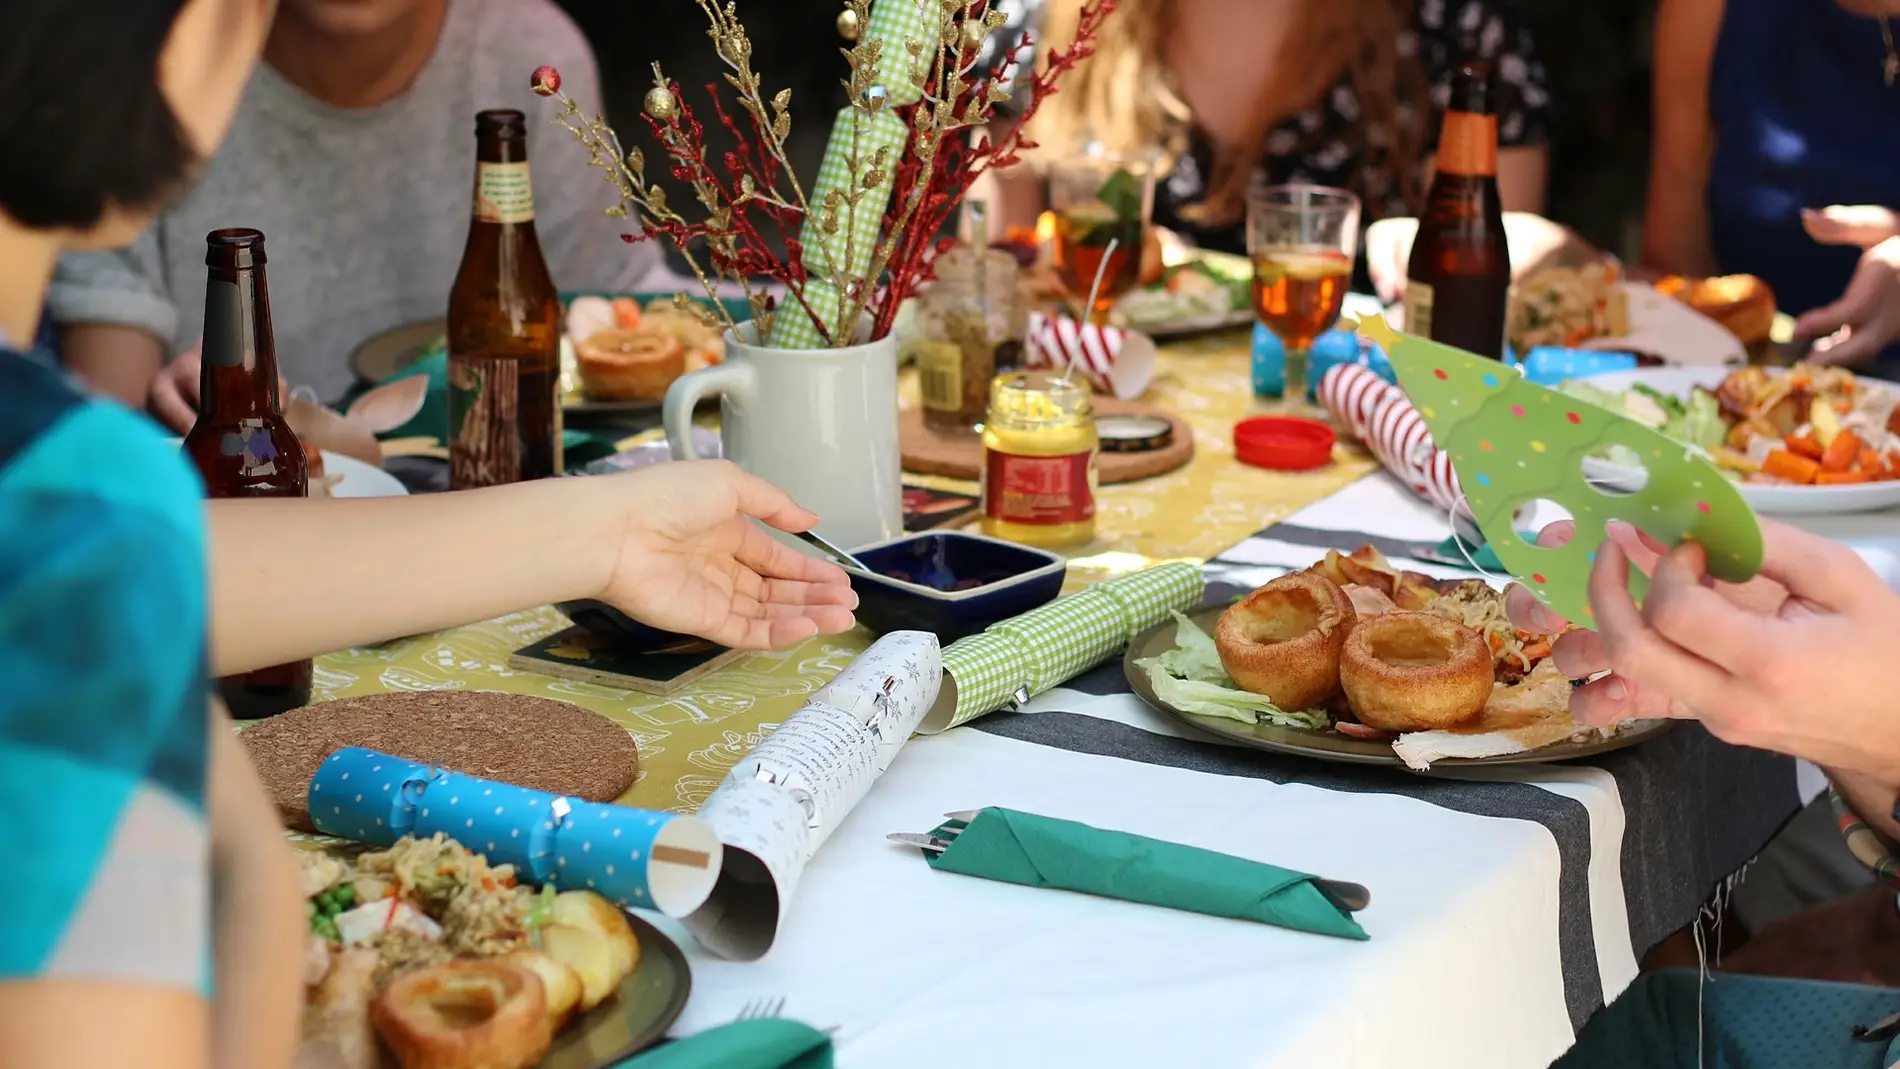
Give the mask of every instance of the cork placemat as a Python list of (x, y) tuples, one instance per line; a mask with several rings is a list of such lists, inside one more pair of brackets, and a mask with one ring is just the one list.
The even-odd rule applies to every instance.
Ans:
[(323, 759), (340, 748), (359, 746), (497, 781), (594, 802), (613, 802), (635, 783), (639, 754), (634, 739), (624, 727), (572, 703), (534, 696), (488, 691), (424, 691), (378, 694), (319, 702), (254, 724), (239, 735), (287, 827), (314, 832), (307, 805), (309, 782)]
[[(1097, 461), (1099, 483), (1105, 485), (1129, 482), (1173, 471), (1188, 464), (1194, 456), (1193, 429), (1181, 416), (1161, 408), (1099, 396), (1094, 402), (1097, 415), (1139, 415), (1167, 419), (1172, 429), (1169, 444), (1160, 449), (1136, 453), (1099, 453)], [(925, 426), (921, 408), (907, 407), (900, 412), (899, 438), (903, 469), (908, 471), (951, 478), (975, 480), (979, 478), (982, 461), (981, 441), (975, 434), (946, 434)]]

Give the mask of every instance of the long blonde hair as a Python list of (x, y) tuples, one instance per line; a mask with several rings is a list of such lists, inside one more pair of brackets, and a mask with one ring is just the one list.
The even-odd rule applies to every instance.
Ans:
[[(1352, 145), (1362, 153), (1362, 174), (1388, 166), (1396, 177), (1402, 201), (1415, 210), (1422, 195), (1420, 167), (1431, 110), (1428, 85), (1416, 49), (1401, 56), (1398, 40), (1409, 28), (1413, 0), (1300, 0), (1272, 76), (1251, 112), (1244, 138), (1217, 154), (1202, 213), (1210, 222), (1228, 222), (1238, 217), (1270, 129), (1319, 99), (1344, 74), (1357, 92), (1361, 112), (1353, 125)], [(1181, 0), (1122, 0), (1104, 22), (1092, 57), (1067, 74), (1061, 88), (1038, 111), (1027, 133), (1040, 146), (1029, 157), (1032, 163), (1074, 153), (1093, 143), (1118, 156), (1159, 151), (1169, 161), (1184, 151), (1192, 111), (1173, 89), (1165, 64), (1169, 33), (1181, 17)], [(1038, 53), (1067, 46), (1074, 38), (1081, 0), (1048, 0), (1043, 6)], [(1378, 215), (1376, 191), (1359, 190), (1370, 214)], [(1374, 145), (1365, 132), (1376, 125), (1390, 134)]]

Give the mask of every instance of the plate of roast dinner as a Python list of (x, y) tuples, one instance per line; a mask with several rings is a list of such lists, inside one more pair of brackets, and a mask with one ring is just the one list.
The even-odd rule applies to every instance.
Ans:
[(602, 1069), (659, 1040), (684, 1007), (690, 988), (690, 971), (681, 950), (658, 929), (591, 892), (531, 887), (518, 881), (512, 865), (493, 865), (455, 841), (439, 835), (429, 838), (404, 837), (389, 848), (346, 855), (314, 850), (300, 854), (302, 888), (307, 902), (306, 996), (298, 1069)]
[(1556, 636), (1521, 631), (1510, 622), (1501, 592), (1480, 579), (1450, 580), (1399, 570), (1369, 545), (1347, 555), (1335, 551), (1307, 570), (1282, 575), (1228, 605), (1180, 615), (1136, 637), (1127, 650), (1123, 667), (1133, 688), (1149, 705), (1198, 729), (1255, 748), (1345, 762), (1404, 766), (1421, 772), (1435, 767), (1563, 761), (1634, 745), (1671, 728), (1671, 720), (1631, 721), (1604, 730), (1577, 723), (1567, 711), (1573, 685), (1549, 655)]

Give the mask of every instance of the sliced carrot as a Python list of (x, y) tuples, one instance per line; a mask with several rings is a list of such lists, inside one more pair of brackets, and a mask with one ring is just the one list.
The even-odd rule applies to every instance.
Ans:
[(1863, 445), (1858, 454), (1856, 461), (1856, 466), (1860, 471), (1873, 475), (1879, 474), (1885, 470), (1885, 466), (1878, 451), (1868, 448)]
[(1525, 646), (1522, 653), (1528, 662), (1536, 662), (1550, 655), (1552, 646), (1547, 642), (1540, 641), (1536, 643)]
[(629, 330), (636, 328), (641, 324), (642, 314), (639, 304), (633, 298), (621, 297), (612, 299), (611, 305), (616, 317), (616, 321), (619, 328)]
[(1763, 474), (1799, 484), (1812, 484), (1820, 469), (1819, 462), (1786, 450), (1771, 450), (1760, 467)]
[(1862, 444), (1861, 440), (1850, 430), (1841, 429), (1820, 458), (1822, 470), (1830, 472), (1846, 472), (1853, 466)]
[(1811, 434), (1802, 436), (1789, 435), (1784, 437), (1784, 444), (1788, 451), (1798, 456), (1817, 461), (1822, 460), (1825, 450)]
[(1839, 485), (1861, 483), (1872, 481), (1873, 477), (1866, 473), (1851, 471), (1828, 471), (1824, 470), (1817, 473), (1814, 481), (1816, 485)]

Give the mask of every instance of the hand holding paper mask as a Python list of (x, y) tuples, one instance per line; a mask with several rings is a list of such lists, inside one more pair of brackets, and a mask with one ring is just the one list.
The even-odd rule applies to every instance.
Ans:
[[(1703, 548), (1689, 542), (1670, 550), (1624, 524), (1612, 524), (1609, 540), (1598, 549), (1590, 583), (1598, 629), (1569, 631), (1558, 639), (1552, 654), (1566, 676), (1595, 679), (1572, 695), (1572, 713), (1581, 722), (1604, 725), (1631, 718), (1695, 718), (1724, 740), (1805, 757), (1831, 769), (1865, 773), (1892, 783), (1900, 762), (1891, 697), (1900, 673), (1886, 646), (1900, 622), (1900, 600), (1852, 549), (1785, 525), (1764, 520), (1765, 553), (1761, 573), (1741, 585), (1709, 580)], [(1527, 591), (1515, 587), (1507, 600), (1514, 622), (1530, 629), (1562, 626)], [(1629, 593), (1625, 575), (1633, 568), (1652, 577), (1648, 595), (1640, 610)], [(1541, 532), (1539, 545), (1561, 545), (1571, 534), (1566, 523)]]
[[(1431, 431), (1432, 442), (1449, 455), (1472, 515), (1505, 567), (1541, 602), (1567, 618), (1590, 623), (1589, 575), (1608, 522), (1622, 520), (1639, 526), (1666, 547), (1692, 540), (1704, 547), (1710, 576), (1739, 583), (1754, 575), (1762, 563), (1762, 533), (1754, 514), (1733, 484), (1703, 455), (1623, 416), (1535, 385), (1506, 365), (1391, 329), (1380, 317), (1359, 321), (1356, 331), (1382, 344), (1404, 390)], [(1628, 494), (1605, 492), (1584, 479), (1582, 459), (1612, 444), (1633, 450), (1647, 472), (1642, 488)], [(1560, 547), (1527, 545), (1515, 531), (1518, 510), (1541, 499), (1556, 503), (1573, 517), (1577, 536)], [(1640, 600), (1648, 581), (1639, 571), (1629, 577), (1631, 596)]]

